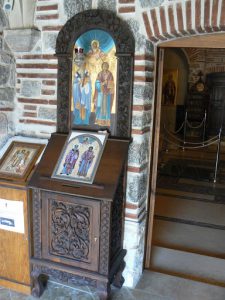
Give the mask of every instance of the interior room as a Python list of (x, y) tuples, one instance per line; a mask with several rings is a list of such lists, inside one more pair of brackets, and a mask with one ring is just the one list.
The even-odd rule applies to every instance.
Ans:
[(158, 166), (157, 175), (155, 209), (152, 243), (152, 254), (150, 268), (162, 272), (179, 275), (185, 278), (190, 278), (223, 285), (223, 268), (219, 269), (219, 263), (223, 264), (224, 255), (223, 251), (224, 247), (222, 243), (224, 234), (223, 213), (224, 205), (223, 201), (224, 187), (224, 93), (224, 68), (223, 63), (224, 49), (192, 48), (165, 48), (162, 81), (161, 106), (161, 126), (159, 141)]

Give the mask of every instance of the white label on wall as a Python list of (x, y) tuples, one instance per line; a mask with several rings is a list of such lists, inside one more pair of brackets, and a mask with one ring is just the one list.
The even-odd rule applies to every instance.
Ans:
[(24, 233), (24, 219), (23, 202), (21, 201), (15, 201), (3, 199), (0, 198), (0, 229), (16, 232), (20, 233)]

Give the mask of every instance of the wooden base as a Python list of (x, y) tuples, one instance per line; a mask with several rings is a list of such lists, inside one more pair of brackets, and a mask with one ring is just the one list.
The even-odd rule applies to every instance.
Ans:
[(5, 288), (14, 290), (14, 291), (29, 295), (31, 294), (31, 286), (24, 285), (19, 283), (14, 282), (3, 279), (0, 279), (0, 286)]
[(64, 266), (60, 264), (54, 263), (49, 263), (36, 259), (31, 259), (32, 270), (31, 274), (32, 282), (32, 295), (35, 297), (41, 297), (47, 285), (48, 278), (63, 282), (64, 284), (71, 283), (82, 285), (89, 285), (96, 288), (96, 292), (101, 300), (105, 300), (109, 299), (109, 295), (111, 290), (110, 285), (113, 284), (116, 288), (121, 288), (124, 282), (124, 277), (123, 279), (122, 273), (125, 267), (124, 257), (126, 254), (126, 250), (122, 249), (118, 255), (111, 270), (109, 277), (95, 273), (91, 272), (79, 271), (74, 268)]

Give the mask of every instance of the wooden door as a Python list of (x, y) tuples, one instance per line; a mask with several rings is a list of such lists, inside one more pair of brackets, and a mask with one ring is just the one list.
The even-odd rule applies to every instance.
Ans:
[(99, 239), (100, 217), (100, 202), (82, 198), (49, 192), (41, 192), (42, 210), (42, 238), (43, 242), (42, 247), (42, 254), (43, 258), (57, 263), (61, 263), (65, 265), (73, 266), (83, 268), (94, 271), (98, 271), (99, 255)]
[(158, 60), (157, 87), (156, 92), (155, 98), (156, 96), (156, 102), (154, 112), (154, 127), (152, 132), (154, 133), (153, 140), (152, 158), (151, 159), (152, 162), (151, 169), (150, 196), (150, 200), (148, 210), (149, 213), (148, 216), (147, 232), (146, 239), (147, 237), (146, 245), (145, 268), (150, 268), (151, 247), (153, 227), (154, 213), (155, 202), (156, 184), (157, 176), (158, 154), (159, 144), (160, 130), (161, 108), (162, 89), (163, 71), (164, 53), (164, 49), (160, 48), (158, 52)]

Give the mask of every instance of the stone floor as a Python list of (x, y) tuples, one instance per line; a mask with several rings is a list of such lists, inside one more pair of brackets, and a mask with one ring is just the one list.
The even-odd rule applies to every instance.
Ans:
[[(155, 272), (144, 271), (144, 273), (136, 288), (132, 289), (125, 287), (121, 289), (115, 289), (113, 288), (109, 299), (112, 300), (182, 300), (225, 300), (225, 288), (207, 284), (163, 274)], [(99, 300), (97, 294), (92, 290), (87, 287), (67, 287), (63, 285), (52, 282), (48, 282), (48, 286), (40, 300)], [(20, 294), (10, 290), (0, 287), (0, 300), (37, 300), (37, 298)]]

